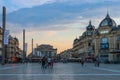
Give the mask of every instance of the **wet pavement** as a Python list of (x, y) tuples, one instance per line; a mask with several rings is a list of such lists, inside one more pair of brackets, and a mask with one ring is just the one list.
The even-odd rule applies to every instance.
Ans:
[(83, 67), (82, 67), (80, 63), (55, 63), (53, 69), (49, 68), (43, 69), (41, 69), (41, 65), (38, 63), (27, 63), (23, 64), (12, 64), (0, 65), (0, 80), (120, 80), (120, 64), (101, 64), (100, 67), (95, 67), (94, 64), (90, 63), (85, 64)]

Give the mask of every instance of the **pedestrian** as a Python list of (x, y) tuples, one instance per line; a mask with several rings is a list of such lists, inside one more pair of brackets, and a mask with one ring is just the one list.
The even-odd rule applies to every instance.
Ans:
[(94, 58), (94, 63), (96, 67), (97, 62), (96, 58)]
[(95, 66), (99, 67), (100, 63), (99, 57), (97, 55), (95, 61)]
[(51, 68), (53, 68), (54, 63), (54, 59), (51, 59)]
[(49, 67), (48, 66), (48, 59), (49, 58), (45, 57), (45, 68)]
[(52, 58), (48, 57), (48, 69), (51, 65), (51, 59)]
[(101, 62), (97, 61), (97, 65), (99, 68), (100, 63)]
[(81, 59), (81, 64), (83, 68), (84, 65), (84, 61), (85, 60)]
[(42, 62), (42, 66), (40, 67), (45, 68), (45, 62), (46, 64), (45, 57), (43, 57), (41, 61)]

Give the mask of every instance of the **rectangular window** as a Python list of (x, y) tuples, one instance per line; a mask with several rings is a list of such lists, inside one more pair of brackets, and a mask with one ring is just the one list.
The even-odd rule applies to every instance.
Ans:
[(120, 36), (117, 36), (117, 41), (120, 41)]

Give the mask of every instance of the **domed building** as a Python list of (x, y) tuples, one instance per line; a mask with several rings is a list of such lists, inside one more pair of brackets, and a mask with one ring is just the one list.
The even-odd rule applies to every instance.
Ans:
[(79, 39), (77, 39), (77, 42), (73, 44), (73, 50), (76, 54), (76, 51), (80, 56), (78, 57), (84, 57), (84, 59), (88, 57), (90, 57), (94, 55), (94, 57), (99, 56), (99, 57), (102, 63), (103, 62), (120, 62), (120, 26), (116, 24), (116, 22), (112, 19), (108, 13), (107, 13), (106, 17), (101, 21), (97, 29), (94, 28), (96, 27), (92, 25), (90, 20), (88, 26), (87, 25), (86, 30), (87, 31), (83, 32), (82, 36), (79, 37)]
[(95, 56), (99, 56), (102, 62), (115, 62), (120, 60), (120, 55), (118, 54), (120, 49), (120, 38), (119, 40), (120, 34), (120, 27), (118, 26), (117, 25), (115, 21), (111, 18), (110, 17), (108, 13), (105, 18), (101, 21), (97, 30), (95, 34), (94, 33), (94, 37), (95, 43), (94, 41), (95, 47)]
[(116, 27), (116, 22), (112, 19), (110, 17), (108, 13), (107, 14), (105, 18), (105, 19), (102, 20), (99, 26), (100, 27), (106, 27), (104, 26), (112, 27)]

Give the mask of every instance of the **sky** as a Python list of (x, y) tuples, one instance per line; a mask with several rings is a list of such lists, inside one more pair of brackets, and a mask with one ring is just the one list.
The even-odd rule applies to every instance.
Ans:
[(31, 45), (31, 41), (33, 37), (34, 43), (34, 47), (35, 49), (37, 43), (39, 45), (42, 44), (48, 44), (53, 45), (53, 47), (58, 49), (58, 53), (62, 51), (73, 47), (73, 42), (76, 37), (79, 38), (86, 29), (87, 24), (88, 25), (90, 19), (92, 22), (92, 26), (93, 24), (96, 28), (98, 27), (100, 22), (104, 19), (107, 13), (108, 12), (111, 18), (114, 19), (118, 26), (120, 23), (120, 0), (0, 0), (0, 26), (2, 25), (1, 18), (2, 11), (2, 7), (5, 6), (7, 11), (7, 18), (6, 29), (10, 30), (10, 35), (19, 39), (20, 47), (22, 50), (22, 40), (23, 42), (22, 35), (23, 29), (27, 30), (26, 31), (26, 43), (28, 43), (27, 54), (29, 54), (30, 53), (32, 48)]

